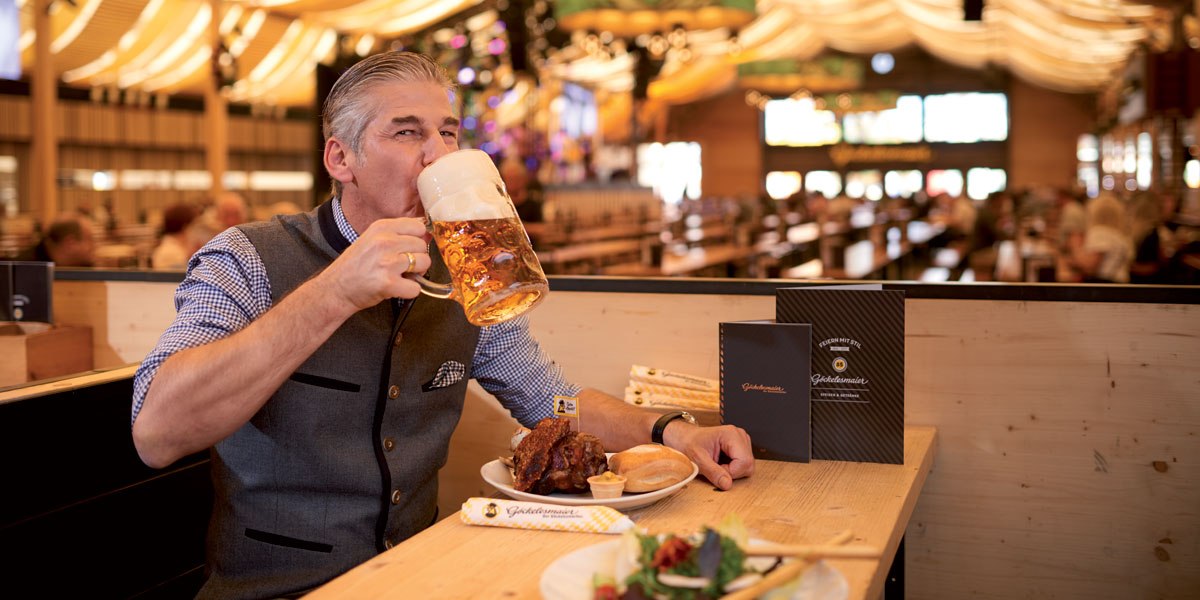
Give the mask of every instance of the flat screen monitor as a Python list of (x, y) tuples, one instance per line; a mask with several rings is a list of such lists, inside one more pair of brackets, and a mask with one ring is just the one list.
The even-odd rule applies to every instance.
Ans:
[(841, 129), (836, 116), (832, 111), (816, 109), (813, 99), (789, 99), (774, 99), (767, 102), (764, 109), (764, 136), (766, 144), (773, 146), (806, 147), (836, 144), (841, 141)]
[(923, 176), (921, 171), (917, 170), (899, 170), (886, 172), (884, 176), (884, 184), (885, 194), (891, 198), (910, 198), (922, 189), (923, 185)]
[(932, 170), (927, 173), (926, 180), (926, 192), (928, 196), (932, 197), (943, 193), (955, 197), (962, 195), (964, 185), (962, 171), (954, 169), (946, 170)]
[(917, 143), (922, 141), (922, 102), (920, 96), (908, 95), (898, 97), (895, 109), (848, 113), (843, 118), (843, 128), (844, 138), (847, 143), (860, 144), (890, 144)]
[(877, 170), (864, 170), (862, 171), (851, 171), (846, 174), (845, 193), (852, 198), (865, 198), (871, 201), (879, 201), (883, 196), (883, 174)]
[(1007, 98), (1004, 93), (992, 92), (969, 92), (932, 95), (924, 97), (924, 137), (926, 142), (969, 143), (992, 141), (1005, 141), (1008, 135), (1009, 121)]
[(966, 183), (968, 197), (974, 200), (985, 200), (991, 193), (1002, 191), (1007, 187), (1007, 175), (1005, 169), (985, 168), (980, 167), (968, 169)]
[(839, 173), (831, 171), (811, 171), (804, 175), (804, 188), (806, 192), (810, 194), (819, 193), (825, 197), (831, 199), (842, 193), (842, 179)]

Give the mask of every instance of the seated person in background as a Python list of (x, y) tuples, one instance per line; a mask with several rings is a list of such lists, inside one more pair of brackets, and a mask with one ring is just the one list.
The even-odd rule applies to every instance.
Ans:
[(543, 221), (542, 206), (540, 199), (530, 193), (532, 179), (521, 159), (513, 154), (504, 158), (499, 166), (499, 170), (507, 191), (517, 211), (519, 217), (523, 223), (539, 223)]
[(1056, 227), (1059, 247), (1063, 250), (1068, 250), (1082, 241), (1087, 224), (1087, 217), (1083, 205), (1075, 194), (1067, 190), (1059, 190), (1057, 197), (1058, 214)]
[(260, 221), (269, 220), (277, 216), (298, 214), (306, 211), (294, 202), (288, 201), (279, 201), (265, 207), (259, 207), (256, 211), (253, 220), (258, 220)]
[[(763, 204), (769, 207), (769, 214), (776, 214), (782, 217), (783, 222), (790, 225), (813, 220), (809, 212), (807, 195), (802, 189), (777, 202), (771, 201), (769, 196), (765, 197), (770, 204)], [(762, 220), (760, 216), (755, 220)]]
[(849, 223), (851, 214), (859, 203), (845, 194), (840, 194), (830, 201), (828, 205), (826, 214), (829, 220), (840, 223)]
[(151, 267), (157, 269), (181, 269), (185, 268), (196, 247), (188, 233), (188, 228), (197, 217), (198, 211), (190, 204), (179, 203), (167, 207), (164, 211), (163, 217), (162, 234), (159, 243), (152, 252), (151, 259)]
[(16, 257), (18, 261), (41, 261), (54, 262), (57, 267), (91, 267), (95, 260), (95, 239), (91, 220), (79, 215), (65, 215), (58, 218), (49, 224), (39, 242)]
[(1115, 194), (1103, 191), (1098, 197), (1091, 200), (1087, 206), (1088, 224), (1081, 245), (1073, 249), (1068, 258), (1068, 262), (1080, 275), (1082, 281), (1093, 283), (1128, 283), (1130, 275), (1130, 266), (1133, 256), (1133, 241), (1127, 232), (1124, 206)]
[(992, 280), (996, 271), (997, 253), (997, 242), (1014, 238), (1014, 199), (1007, 193), (1001, 191), (990, 194), (975, 219), (975, 226), (971, 237), (967, 259), (968, 265), (975, 274), (976, 280), (983, 281)]
[(1170, 233), (1163, 225), (1162, 203), (1154, 192), (1139, 192), (1134, 194), (1130, 230), (1133, 234), (1134, 255), (1133, 264), (1129, 264), (1129, 283), (1166, 283), (1169, 279), (1165, 271), (1171, 257), (1168, 251)]
[(248, 222), (250, 218), (247, 204), (243, 196), (235, 192), (226, 192), (220, 193), (192, 224), (189, 231), (193, 244), (198, 248), (211, 239), (217, 234), (229, 228)]
[(929, 242), (934, 247), (950, 247), (965, 256), (967, 248), (967, 243), (974, 231), (977, 212), (972, 201), (968, 198), (952, 196), (943, 192), (934, 197), (929, 214), (929, 221), (934, 224), (944, 225), (944, 231)]
[(219, 196), (214, 206), (217, 221), (222, 230), (239, 225), (248, 221), (248, 208), (245, 200), (240, 194), (233, 192), (225, 192)]
[(948, 224), (948, 228), (955, 231), (955, 235), (961, 238), (967, 238), (973, 233), (978, 214), (975, 204), (971, 199), (965, 196), (960, 195), (952, 198), (951, 204), (950, 217)]
[(809, 220), (822, 224), (828, 220), (829, 204), (825, 195), (820, 192), (814, 192), (805, 197), (805, 208)]

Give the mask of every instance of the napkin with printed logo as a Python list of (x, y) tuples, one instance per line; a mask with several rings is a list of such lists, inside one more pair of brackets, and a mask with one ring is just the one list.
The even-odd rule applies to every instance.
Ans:
[(568, 506), (531, 502), (475, 497), (463, 503), (460, 513), (461, 520), (464, 524), (552, 531), (563, 531), (610, 534), (619, 534), (634, 527), (633, 521), (617, 510), (603, 506)]

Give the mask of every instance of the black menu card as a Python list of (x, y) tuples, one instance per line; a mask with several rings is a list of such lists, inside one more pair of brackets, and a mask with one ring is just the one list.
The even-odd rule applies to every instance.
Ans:
[(720, 402), (722, 422), (744, 428), (750, 436), (754, 453), (757, 458), (808, 463), (811, 457), (809, 378), (811, 327), (803, 324), (784, 324), (767, 321), (720, 322)]
[(904, 292), (846, 286), (813, 288), (780, 288), (776, 295), (776, 320), (781, 323), (806, 323), (812, 326), (811, 349), (812, 457), (821, 459), (903, 464), (904, 441)]

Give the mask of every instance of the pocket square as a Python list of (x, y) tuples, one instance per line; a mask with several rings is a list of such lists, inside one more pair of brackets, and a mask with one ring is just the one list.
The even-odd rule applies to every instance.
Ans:
[(459, 362), (451, 360), (442, 364), (432, 379), (428, 382), (422, 385), (422, 391), (426, 392), (451, 386), (461, 381), (465, 374), (465, 365)]

